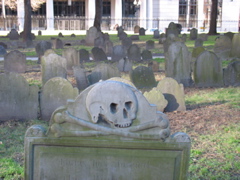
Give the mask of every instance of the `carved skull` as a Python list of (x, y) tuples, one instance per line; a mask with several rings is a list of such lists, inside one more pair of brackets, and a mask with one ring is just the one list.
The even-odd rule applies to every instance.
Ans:
[(91, 116), (92, 122), (97, 123), (100, 116), (109, 123), (115, 126), (120, 128), (127, 127), (131, 126), (132, 120), (136, 118), (136, 114), (138, 105), (136, 96), (129, 85), (116, 81), (105, 81), (97, 84), (90, 90), (86, 98), (86, 103), (87, 109)]

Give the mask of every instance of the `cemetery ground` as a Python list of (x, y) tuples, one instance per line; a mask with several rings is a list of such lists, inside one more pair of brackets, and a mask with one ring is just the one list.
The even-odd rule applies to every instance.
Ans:
[[(240, 179), (240, 87), (201, 88), (189, 87), (184, 89), (185, 93), (185, 99), (187, 110), (179, 112), (166, 112), (170, 122), (171, 133), (178, 132), (185, 132), (191, 137), (192, 143), (189, 171), (189, 180), (196, 179), (207, 180), (209, 179), (236, 180)], [(24, 175), (24, 135), (27, 128), (34, 124), (42, 124), (48, 127), (48, 123), (40, 120), (34, 120), (24, 121), (11, 119), (4, 122), (0, 122), (0, 179), (23, 179)], [(28, 69), (26, 73), (22, 74), (27, 80), (29, 84), (41, 86), (41, 78), (40, 65), (33, 61), (27, 61)], [(145, 47), (144, 41), (151, 39), (155, 41), (155, 49), (151, 50), (154, 54), (163, 54), (163, 48), (150, 36), (140, 36), (140, 41), (134, 42), (138, 44), (141, 48)], [(156, 61), (160, 62), (161, 71), (154, 74), (156, 79), (158, 81), (165, 77), (164, 70), (164, 59), (157, 58)], [(73, 47), (80, 49), (85, 48), (90, 51), (91, 47), (83, 46), (75, 46), (76, 38), (65, 37), (61, 40), (68, 39), (64, 42), (71, 43)], [(204, 42), (204, 46), (211, 51), (216, 36), (211, 36), (209, 40)], [(28, 56), (36, 56), (34, 48), (27, 49), (17, 48)], [(191, 52), (194, 46), (194, 41), (187, 41), (186, 44)], [(85, 68), (90, 70), (95, 66), (94, 62), (84, 64)], [(117, 36), (109, 36), (115, 44), (119, 43)], [(69, 74), (68, 78), (73, 85), (76, 86), (73, 76)], [(41, 40), (49, 39), (50, 37), (43, 36), (36, 39)], [(3, 73), (3, 62), (0, 62), (0, 73)], [(122, 73), (123, 78), (130, 79), (126, 73)], [(61, 49), (54, 50), (59, 54), (63, 53)], [(223, 66), (226, 66), (229, 62), (223, 60)], [(143, 92), (149, 89), (139, 89)], [(79, 38), (84, 40), (84, 35)]]

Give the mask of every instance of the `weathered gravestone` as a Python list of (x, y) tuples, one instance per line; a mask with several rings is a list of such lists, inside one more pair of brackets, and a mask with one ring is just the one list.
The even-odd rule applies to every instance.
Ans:
[(224, 84), (227, 86), (240, 86), (240, 61), (238, 60), (239, 61), (234, 61), (230, 63), (227, 67), (228, 68), (223, 69), (223, 74)]
[(108, 59), (104, 51), (103, 50), (103, 49), (97, 47), (93, 47), (95, 48), (92, 48), (91, 52), (92, 52), (94, 62), (95, 61), (104, 61), (108, 60)]
[(63, 78), (59, 77), (55, 77), (47, 81), (42, 88), (40, 96), (40, 105), (41, 119), (44, 120), (49, 121), (54, 110), (59, 107), (62, 106), (66, 105), (68, 99), (74, 99), (78, 94), (78, 90), (77, 88), (73, 88), (71, 83), (67, 80)]
[(41, 60), (41, 64), (42, 80), (42, 84), (44, 84), (50, 79), (54, 77), (58, 77), (67, 78), (67, 71), (66, 67), (67, 65), (66, 58), (64, 58), (56, 54), (49, 53), (51, 54), (45, 55), (43, 56)]
[(198, 30), (196, 28), (192, 28), (190, 31), (190, 40), (196, 40), (198, 37)]
[(10, 29), (12, 30), (8, 33), (7, 37), (11, 40), (19, 40), (20, 36), (16, 29)]
[(141, 56), (140, 47), (139, 49), (138, 45), (134, 44), (132, 44), (127, 51), (127, 56), (129, 60), (137, 61), (141, 61)]
[(234, 57), (240, 58), (240, 33), (236, 34), (234, 34), (232, 42), (231, 56)]
[(143, 66), (138, 66), (138, 67), (134, 69), (134, 70), (130, 72), (130, 78), (134, 85), (138, 88), (151, 88), (156, 86), (156, 82), (154, 74), (151, 68), (150, 68)]
[(106, 48), (105, 39), (104, 40), (103, 35), (102, 35), (98, 37), (94, 40), (94, 47), (96, 47), (100, 48), (105, 52), (106, 52)]
[(111, 56), (113, 52), (113, 42), (109, 40), (105, 40), (106, 50), (105, 51), (106, 55)]
[(87, 29), (86, 35), (86, 39), (85, 37), (86, 43), (86, 44), (90, 46), (94, 46), (94, 40), (98, 37), (100, 36), (100, 32), (97, 32), (99, 31), (95, 28), (97, 27), (92, 26), (94, 27), (90, 27), (88, 31)]
[(4, 55), (8, 53), (7, 52), (5, 48), (1, 45), (0, 46), (0, 55)]
[(187, 179), (187, 175), (191, 145), (189, 136), (184, 133), (175, 133), (170, 136), (169, 123), (168, 119), (166, 115), (156, 110), (156, 106), (151, 106), (141, 92), (135, 88), (124, 83), (116, 81), (104, 81), (89, 87), (85, 90), (74, 100), (70, 101), (66, 106), (58, 108), (52, 115), (48, 131), (43, 127), (39, 125), (35, 125), (29, 128), (25, 135), (25, 180), (34, 179), (122, 179)]
[(148, 67), (152, 69), (153, 72), (159, 72), (160, 68), (159, 65), (160, 67), (160, 63), (156, 61), (151, 61), (148, 63)]
[(167, 37), (171, 34), (172, 34), (176, 37), (178, 37), (179, 33), (180, 35), (179, 30), (177, 26), (174, 22), (170, 22), (168, 26), (168, 28), (166, 28), (166, 37)]
[(198, 38), (195, 40), (194, 47), (202, 47), (203, 45), (203, 40), (199, 38)]
[(53, 49), (63, 49), (63, 43), (61, 39), (55, 38), (53, 39), (52, 39), (51, 43), (52, 41), (52, 45)]
[(38, 87), (34, 85), (30, 86), (23, 76), (20, 75), (15, 73), (7, 73), (3, 74), (0, 74), (0, 121), (5, 121), (11, 119), (24, 120), (37, 119), (38, 111), (38, 92), (39, 88)]
[(80, 91), (83, 90), (88, 87), (88, 83), (89, 85), (86, 74), (86, 70), (82, 68), (79, 66), (74, 66), (73, 68), (74, 74), (75, 80), (76, 78), (77, 86)]
[(181, 40), (182, 42), (186, 42), (187, 40), (187, 34), (182, 34)]
[(216, 39), (214, 47), (214, 53), (222, 60), (227, 60), (229, 58), (231, 51), (232, 46), (232, 42), (230, 38), (226, 36), (220, 36), (217, 38)]
[(232, 40), (234, 36), (234, 33), (230, 32), (224, 33), (225, 36), (227, 36)]
[(195, 84), (198, 87), (215, 87), (222, 86), (223, 84), (223, 75), (222, 64), (218, 57), (212, 52), (208, 51), (205, 51), (199, 55), (196, 60), (193, 73), (193, 76)]
[(156, 48), (155, 47), (155, 42), (153, 40), (149, 40), (147, 41), (146, 42), (146, 48), (147, 50), (152, 49)]
[(42, 56), (43, 56), (45, 51), (49, 49), (52, 49), (52, 43), (47, 41), (39, 41), (41, 42), (37, 43), (36, 47), (35, 45), (35, 50), (37, 54), (38, 58), (38, 63), (42, 63), (40, 61)]
[(185, 111), (186, 109), (184, 95), (184, 89), (183, 85), (178, 83), (177, 81), (172, 78), (170, 78), (166, 77), (159, 82), (157, 86), (157, 90), (159, 90), (164, 96), (168, 103), (164, 111), (168, 112), (179, 111)]
[(139, 36), (145, 36), (145, 31), (147, 31), (143, 28), (140, 28), (139, 31)]
[(68, 72), (72, 72), (73, 70), (73, 66), (78, 66), (80, 63), (79, 58), (79, 54), (77, 50), (73, 48), (66, 48), (68, 49), (64, 49), (62, 53), (62, 55), (65, 59), (66, 57), (67, 66), (67, 70)]
[(62, 33), (60, 32), (59, 31), (58, 37), (64, 37)]
[(123, 39), (127, 38), (127, 33), (126, 32), (123, 32), (119, 33), (119, 40), (123, 40)]
[(136, 25), (134, 27), (134, 33), (139, 33), (140, 26)]
[(123, 58), (119, 60), (117, 66), (119, 71), (122, 72), (130, 72), (132, 69), (133, 64), (131, 60), (130, 62), (130, 60), (126, 58)]
[(174, 42), (169, 46), (168, 51), (168, 53), (165, 53), (165, 63), (166, 77), (170, 77), (175, 79), (178, 83), (182, 83), (185, 86), (189, 86), (192, 84), (191, 71), (191, 54), (185, 44), (181, 42)]
[(161, 38), (160, 37), (159, 30), (154, 30), (153, 37), (155, 39)]
[(7, 72), (24, 73), (26, 72), (26, 67), (27, 69), (26, 62), (26, 55), (17, 50), (13, 50), (15, 51), (12, 51), (4, 55), (4, 71)]
[(145, 96), (149, 103), (154, 104), (157, 106), (157, 110), (163, 112), (168, 103), (168, 102), (165, 98), (161, 91), (160, 92), (157, 88), (153, 88), (152, 90), (148, 92), (144, 92), (144, 96)]
[(125, 38), (120, 42), (122, 42), (122, 46), (126, 49), (125, 50), (129, 49), (129, 48), (132, 44), (132, 39), (127, 37)]
[(147, 61), (148, 60), (152, 60), (153, 59), (152, 52), (148, 50), (143, 50), (141, 54), (142, 60)]
[(191, 72), (193, 72), (194, 66), (196, 59), (201, 53), (205, 51), (204, 47), (195, 47), (197, 48), (193, 48), (192, 54), (191, 67)]
[(121, 59), (126, 57), (126, 53), (125, 48), (121, 45), (117, 45), (113, 47), (113, 51), (111, 59), (113, 61), (117, 61)]
[(79, 59), (80, 63), (81, 63), (90, 61), (90, 57), (89, 52), (85, 49), (80, 49), (79, 51), (80, 61)]
[(114, 66), (110, 64), (102, 63), (100, 64), (98, 64), (93, 70), (91, 74), (87, 76), (90, 86), (91, 85), (101, 80), (106, 80), (113, 77), (120, 77), (120, 73), (118, 69)]
[(166, 41), (167, 37), (166, 39), (166, 34), (165, 33), (161, 33), (159, 39), (159, 44), (162, 44)]

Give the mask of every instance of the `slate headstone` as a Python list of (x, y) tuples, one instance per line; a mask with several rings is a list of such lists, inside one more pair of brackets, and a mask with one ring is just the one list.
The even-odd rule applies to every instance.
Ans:
[(238, 60), (239, 61), (234, 61), (230, 63), (227, 67), (228, 68), (223, 69), (223, 73), (224, 85), (229, 86), (240, 86), (240, 61)]
[(86, 62), (90, 61), (90, 57), (89, 52), (85, 49), (80, 49), (79, 52), (80, 59), (80, 63)]
[(231, 51), (232, 46), (232, 42), (230, 38), (224, 35), (225, 36), (220, 36), (216, 38), (214, 48), (214, 53), (222, 60), (227, 60), (229, 58)]
[(145, 61), (152, 60), (153, 59), (152, 52), (149, 50), (143, 50), (141, 54), (142, 60)]
[(154, 49), (155, 47), (155, 42), (152, 40), (147, 40), (146, 43), (146, 49), (149, 50), (150, 49)]
[(27, 68), (26, 63), (26, 55), (17, 50), (13, 50), (15, 51), (12, 51), (4, 55), (4, 71), (7, 72), (24, 73), (25, 73)]
[(126, 57), (126, 53), (125, 48), (121, 45), (117, 45), (113, 47), (113, 49), (112, 58), (111, 56), (112, 61), (117, 61), (121, 59)]
[(123, 58), (119, 60), (117, 66), (119, 71), (122, 72), (130, 72), (132, 70), (133, 64), (131, 60), (130, 62), (130, 60), (126, 58)]
[(63, 49), (63, 43), (61, 39), (57, 38), (56, 39), (52, 39), (52, 48), (55, 49)]
[(41, 41), (38, 43), (37, 44), (35, 47), (35, 50), (37, 54), (38, 58), (38, 63), (40, 63), (40, 60), (42, 56), (43, 56), (45, 51), (52, 48), (52, 43), (47, 41)]
[(127, 51), (127, 56), (129, 60), (137, 61), (141, 61), (141, 56), (140, 47), (139, 49), (138, 45), (134, 44), (132, 44)]
[(68, 49), (64, 49), (62, 53), (62, 55), (65, 59), (66, 57), (67, 65), (67, 71), (71, 71), (69, 72), (73, 71), (73, 66), (78, 66), (80, 63), (79, 59), (79, 55), (78, 51), (74, 48), (66, 48)]
[(190, 31), (190, 40), (196, 40), (198, 37), (198, 30), (196, 28), (192, 28)]
[(104, 61), (108, 60), (108, 59), (105, 53), (101, 48), (95, 47), (94, 48), (93, 47), (91, 51), (92, 53), (94, 62), (95, 61)]
[(86, 74), (86, 70), (82, 68), (79, 66), (75, 66), (73, 67), (74, 75), (74, 76), (76, 80), (78, 89), (81, 91), (88, 87), (88, 82)]
[(139, 30), (139, 36), (145, 36), (145, 31), (146, 31), (142, 26)]

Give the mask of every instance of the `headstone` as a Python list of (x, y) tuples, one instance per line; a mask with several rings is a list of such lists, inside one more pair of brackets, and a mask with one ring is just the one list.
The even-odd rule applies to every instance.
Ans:
[(19, 40), (20, 36), (16, 29), (10, 29), (12, 30), (8, 33), (7, 37), (11, 40)]
[(121, 45), (117, 45), (113, 47), (113, 51), (111, 59), (113, 61), (117, 61), (121, 59), (126, 57), (126, 52), (123, 46)]
[(37, 44), (35, 47), (35, 50), (37, 54), (38, 58), (38, 63), (40, 63), (40, 60), (42, 56), (43, 56), (45, 51), (52, 48), (52, 43), (47, 41), (41, 41), (38, 43)]
[(113, 52), (113, 42), (109, 40), (105, 40), (106, 50), (107, 51), (105, 51), (107, 56), (111, 56)]
[(94, 47), (96, 47), (101, 48), (105, 53), (106, 51), (106, 46), (105, 41), (103, 37), (104, 36), (99, 36), (101, 37), (97, 37), (94, 41)]
[(161, 92), (163, 92), (162, 93), (167, 101), (168, 101), (166, 108), (163, 110), (167, 112), (180, 111), (186, 111), (185, 101), (184, 96), (184, 89), (183, 85), (178, 83), (177, 81), (172, 78), (167, 77), (158, 82), (157, 89), (157, 90)]
[(124, 31), (123, 27), (121, 26), (120, 25), (117, 29), (117, 36), (119, 37)]
[(93, 47), (91, 51), (92, 53), (94, 62), (95, 61), (104, 61), (108, 60), (108, 59), (105, 53), (101, 48), (95, 47), (94, 48)]
[(73, 67), (74, 75), (74, 76), (76, 80), (78, 89), (80, 90), (78, 91), (81, 91), (88, 87), (88, 82), (86, 74), (86, 70), (82, 68), (79, 66), (75, 66)]
[(1, 45), (0, 46), (0, 55), (4, 55), (8, 53), (7, 52), (5, 48)]
[(232, 40), (233, 40), (234, 34), (235, 33), (229, 32), (223, 34), (226, 36), (227, 36)]
[(179, 33), (180, 35), (179, 30), (177, 26), (174, 22), (170, 22), (167, 29), (166, 30), (166, 37), (167, 37), (171, 34), (172, 34), (176, 37), (178, 37)]
[(146, 43), (146, 49), (149, 50), (150, 49), (154, 49), (155, 47), (155, 42), (152, 40), (147, 40)]
[(208, 35), (206, 34), (199, 34), (198, 37), (199, 38), (203, 40), (204, 41), (208, 41)]
[(138, 45), (134, 44), (132, 44), (127, 51), (127, 55), (129, 60), (137, 61), (141, 61), (141, 56), (140, 47), (139, 49)]
[(42, 31), (40, 29), (38, 32), (38, 36), (42, 36)]
[(199, 38), (195, 40), (195, 43), (194, 47), (202, 47), (203, 45), (203, 40)]
[(139, 35), (131, 35), (130, 37), (132, 41), (136, 41), (139, 40)]
[(131, 60), (130, 62), (130, 60), (126, 58), (123, 58), (119, 60), (117, 66), (119, 71), (122, 72), (128, 72), (132, 71), (132, 68), (133, 64)]
[(8, 49), (8, 47), (6, 43), (2, 42), (0, 42), (0, 45), (4, 47), (6, 49)]
[(177, 37), (173, 34), (170, 34), (167, 38), (163, 43), (164, 53), (167, 53), (168, 51), (169, 46), (173, 43), (176, 42), (181, 42), (181, 39)]
[(143, 50), (141, 54), (142, 60), (145, 61), (152, 60), (153, 59), (152, 52), (148, 50)]
[(163, 112), (168, 103), (168, 102), (163, 95), (161, 91), (160, 92), (157, 88), (153, 88), (152, 90), (148, 92), (144, 92), (144, 97), (146, 97), (146, 99), (147, 99), (149, 103), (154, 104), (157, 106), (157, 110)]
[(99, 38), (99, 34), (96, 28), (97, 27), (92, 26), (94, 27), (90, 27), (88, 31), (87, 29), (86, 37), (85, 41), (86, 39), (86, 44), (90, 46), (94, 46), (94, 41), (98, 36)]
[(122, 40), (122, 45), (125, 49), (126, 51), (132, 44), (132, 39), (127, 37), (126, 38)]
[(73, 48), (66, 48), (68, 49), (64, 49), (62, 53), (62, 55), (65, 59), (66, 57), (67, 65), (67, 71), (72, 72), (73, 70), (73, 66), (78, 66), (80, 63), (79, 58), (79, 54), (77, 50)]
[(135, 88), (122, 82), (109, 80), (98, 83), (86, 89), (73, 101), (69, 102), (66, 106), (58, 108), (52, 115), (48, 130), (42, 126), (38, 125), (31, 126), (25, 134), (25, 179), (131, 179), (187, 179), (188, 173), (187, 174), (190, 155), (191, 141), (188, 135), (184, 133), (175, 133), (170, 136), (169, 121), (167, 117), (164, 113), (156, 111), (156, 106), (150, 105), (142, 93)]
[(183, 41), (181, 42), (186, 42), (187, 40), (187, 34), (182, 34), (181, 40)]
[(223, 75), (222, 64), (218, 57), (212, 52), (208, 51), (204, 51), (204, 52), (200, 54), (197, 58), (195, 63), (193, 76), (195, 84), (198, 87), (218, 87), (223, 85)]
[(239, 61), (234, 61), (230, 63), (227, 67), (228, 68), (223, 69), (223, 73), (224, 85), (229, 86), (240, 86), (240, 61), (238, 60)]
[(71, 37), (76, 37), (76, 35), (74, 33), (69, 36)]
[(134, 27), (134, 33), (139, 33), (140, 26), (136, 25)]
[(222, 60), (227, 60), (229, 58), (231, 51), (232, 46), (232, 42), (230, 38), (226, 36), (220, 36), (217, 38), (216, 39), (214, 47), (214, 53)]
[(159, 67), (160, 63), (156, 61), (151, 61), (148, 63), (148, 67), (152, 69), (153, 72), (159, 72), (160, 68)]
[(236, 34), (235, 33), (232, 41), (232, 45), (231, 56), (234, 57), (240, 58), (240, 33)]
[(80, 63), (91, 61), (90, 60), (89, 52), (85, 49), (80, 49), (79, 52), (80, 59)]
[(12, 51), (4, 55), (4, 71), (7, 72), (24, 73), (25, 73), (27, 68), (26, 63), (26, 55), (17, 50), (13, 50), (15, 51)]
[(47, 81), (42, 88), (40, 96), (40, 100), (41, 118), (42, 120), (49, 121), (53, 112), (59, 107), (67, 104), (67, 100), (70, 99), (74, 99), (77, 97), (78, 93), (78, 92), (77, 88), (73, 88), (71, 83), (67, 80), (63, 78), (59, 77), (54, 77), (56, 78), (52, 78)]
[(154, 30), (153, 38), (155, 39), (159, 39), (160, 37), (159, 30)]
[(47, 55), (44, 55), (41, 60), (42, 61), (41, 63), (42, 81), (43, 86), (48, 80), (52, 78), (57, 77), (67, 78), (67, 65), (66, 58), (64, 58), (56, 54), (51, 54)]
[(195, 65), (196, 59), (201, 53), (205, 51), (206, 50), (202, 47), (197, 47), (193, 49), (192, 54), (191, 67), (191, 71), (192, 73)]
[(38, 87), (34, 85), (29, 86), (28, 82), (25, 79), (22, 75), (14, 73), (5, 73), (0, 75), (0, 110), (0, 121), (6, 121), (11, 119), (22, 120), (28, 120), (37, 119), (38, 113)]
[(64, 37), (62, 33), (60, 32), (59, 31), (58, 37)]
[(138, 88), (151, 88), (156, 86), (156, 82), (154, 74), (151, 68), (150, 68), (143, 66), (138, 66), (138, 67), (134, 69), (134, 70), (130, 72), (130, 78), (134, 85)]
[(168, 51), (169, 52), (165, 54), (165, 69), (166, 77), (170, 77), (174, 79), (179, 83), (181, 83), (185, 86), (189, 86), (192, 84), (191, 71), (191, 54), (185, 44), (181, 42), (174, 42), (169, 46)]
[(63, 49), (63, 44), (62, 40), (61, 40), (57, 38), (56, 39), (52, 39), (52, 45), (53, 49)]
[(125, 40), (123, 39), (127, 38), (127, 33), (125, 32), (123, 32), (119, 34), (119, 40)]
[(190, 40), (196, 40), (198, 37), (198, 30), (196, 28), (192, 28), (190, 31)]
[(140, 28), (139, 31), (139, 36), (145, 36), (145, 31), (147, 31), (143, 28)]

